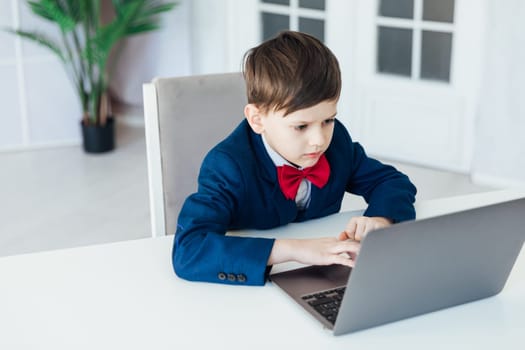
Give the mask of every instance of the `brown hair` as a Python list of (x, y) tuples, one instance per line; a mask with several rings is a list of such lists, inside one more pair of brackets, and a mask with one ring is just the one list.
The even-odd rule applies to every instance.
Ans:
[(253, 103), (265, 113), (271, 109), (276, 111), (284, 109), (286, 115), (295, 111), (313, 106), (323, 101), (338, 99), (341, 91), (341, 75), (338, 61), (332, 52), (322, 43), (312, 36), (301, 32), (286, 31), (280, 33), (274, 38), (266, 41), (248, 51), (244, 57), (243, 73), (247, 89), (248, 103)]

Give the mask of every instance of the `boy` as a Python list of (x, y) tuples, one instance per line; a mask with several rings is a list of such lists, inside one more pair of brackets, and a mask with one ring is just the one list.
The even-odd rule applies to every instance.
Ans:
[[(248, 285), (263, 285), (273, 264), (289, 261), (320, 265), (340, 264), (352, 267), (359, 250), (360, 242), (369, 231), (414, 218), (415, 188), (406, 176), (393, 168), (368, 157), (359, 143), (353, 143), (345, 127), (335, 119), (337, 103), (341, 88), (340, 71), (337, 60), (330, 50), (312, 36), (296, 32), (283, 32), (273, 39), (267, 41), (247, 52), (244, 62), (244, 76), (247, 88), (248, 102), (244, 112), (246, 118), (227, 138), (212, 149), (205, 158), (200, 170), (198, 191), (187, 198), (179, 216), (172, 257), (176, 275), (189, 280)], [(314, 239), (274, 239), (225, 236), (227, 230), (244, 229), (266, 229), (328, 215), (339, 211), (345, 191), (363, 196), (369, 205), (363, 216), (351, 219), (342, 233), (337, 236)]]

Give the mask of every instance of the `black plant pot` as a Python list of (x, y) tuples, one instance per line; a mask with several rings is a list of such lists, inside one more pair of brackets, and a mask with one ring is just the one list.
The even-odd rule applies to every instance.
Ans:
[(115, 123), (113, 118), (108, 118), (105, 126), (85, 125), (81, 122), (83, 141), (83, 147), (86, 153), (101, 153), (110, 151), (114, 149), (115, 143)]

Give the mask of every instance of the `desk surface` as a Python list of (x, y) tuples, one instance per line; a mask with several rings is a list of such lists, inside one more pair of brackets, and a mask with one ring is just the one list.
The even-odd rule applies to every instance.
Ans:
[[(231, 349), (262, 348), (341, 349), (375, 349), (379, 348), (420, 349), (471, 349), (522, 349), (525, 345), (525, 252), (521, 253), (505, 288), (498, 296), (348, 335), (335, 337), (270, 283), (263, 287), (247, 287), (188, 282), (177, 278), (172, 271), (170, 259), (172, 236), (162, 237), (0, 258), (0, 349), (110, 349), (191, 349), (196, 348)], [(472, 195), (417, 203), (418, 217), (421, 218), (513, 198), (522, 197), (525, 193), (504, 191)], [(316, 236), (329, 225), (336, 227), (345, 222), (351, 213), (342, 213), (304, 224), (290, 224), (278, 232), (287, 236), (309, 235)]]

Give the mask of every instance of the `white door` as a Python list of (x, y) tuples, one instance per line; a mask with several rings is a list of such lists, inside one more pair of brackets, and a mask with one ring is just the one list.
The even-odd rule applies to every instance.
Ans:
[[(284, 29), (305, 31), (321, 39), (334, 51), (340, 62), (343, 75), (343, 87), (338, 116), (348, 127), (355, 139), (362, 143), (369, 154), (379, 157), (463, 172), (469, 171), (473, 144), (474, 115), (480, 74), (485, 0), (258, 0), (244, 1), (243, 20), (237, 15), (235, 23), (230, 29), (231, 57), (240, 56), (248, 48)], [(230, 4), (239, 11), (239, 2), (231, 0)]]
[(480, 73), (483, 13), (483, 2), (475, 0), (359, 0), (356, 7), (357, 19), (355, 42), (355, 71), (354, 100), (356, 104), (355, 122), (359, 136), (369, 152), (383, 157), (464, 172), (469, 171), (473, 142), (474, 117)]

